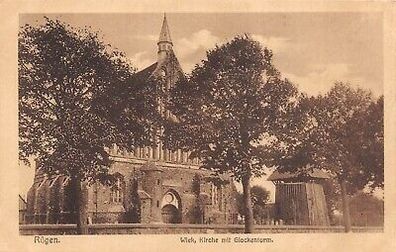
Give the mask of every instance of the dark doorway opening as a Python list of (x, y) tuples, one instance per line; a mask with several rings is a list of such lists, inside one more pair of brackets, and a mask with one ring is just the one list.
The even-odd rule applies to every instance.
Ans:
[(180, 211), (173, 205), (169, 204), (166, 204), (162, 209), (162, 219), (164, 223), (181, 223)]

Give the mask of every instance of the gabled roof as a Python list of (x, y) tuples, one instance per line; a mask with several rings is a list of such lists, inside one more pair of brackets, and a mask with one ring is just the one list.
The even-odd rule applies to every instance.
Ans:
[(158, 63), (157, 62), (153, 63), (153, 64), (138, 72), (134, 75), (134, 78), (144, 79), (148, 79), (157, 68)]
[(319, 169), (313, 168), (313, 169), (294, 172), (282, 172), (282, 173), (276, 170), (267, 178), (267, 180), (272, 181), (286, 180), (295, 178), (304, 177), (320, 179), (326, 179), (330, 178), (329, 174)]
[(148, 193), (143, 190), (138, 190), (138, 194), (140, 199), (150, 199), (152, 198)]
[(19, 210), (26, 210), (27, 206), (27, 203), (24, 198), (20, 195), (19, 196)]
[(173, 51), (174, 50), (170, 50), (168, 55), (166, 59), (165, 60), (160, 62), (161, 63), (156, 62), (138, 72), (133, 75), (133, 78), (142, 80), (146, 80), (153, 76), (154, 75), (155, 76), (158, 72), (164, 65), (171, 64), (175, 65), (176, 68), (180, 76), (184, 76), (184, 73), (181, 68), (180, 64), (175, 55)]

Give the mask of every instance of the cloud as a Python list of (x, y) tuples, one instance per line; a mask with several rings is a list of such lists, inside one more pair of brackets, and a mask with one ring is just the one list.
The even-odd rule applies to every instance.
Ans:
[(199, 50), (205, 50), (205, 51), (210, 48), (213, 48), (216, 44), (220, 42), (220, 39), (216, 36), (212, 34), (209, 30), (203, 29), (197, 32), (193, 33), (190, 37), (186, 38), (182, 38), (175, 42), (175, 48), (179, 57), (182, 58), (187, 56), (193, 54)]
[(329, 90), (333, 85), (337, 81), (347, 82), (355, 86), (362, 86), (364, 79), (360, 77), (354, 76), (351, 73), (351, 68), (350, 64), (342, 63), (337, 63), (335, 64), (315, 64), (310, 66), (311, 71), (307, 74), (303, 76), (296, 75), (291, 73), (284, 73), (283, 75), (294, 83), (297, 84), (300, 90), (310, 95), (314, 95), (323, 94)]
[[(212, 34), (208, 29), (202, 29), (190, 35), (190, 36), (181, 38), (174, 41), (174, 48), (175, 52), (183, 67), (184, 71), (188, 72), (192, 70), (196, 63), (198, 63), (197, 59), (202, 59), (208, 49), (214, 48), (216, 44), (221, 42), (220, 38)], [(134, 66), (136, 66), (139, 70), (149, 65), (156, 60), (150, 57), (149, 53), (142, 51), (144, 52), (139, 52), (130, 57)], [(157, 41), (159, 36), (151, 35), (136, 35), (132, 37), (135, 39), (150, 41)]]
[(146, 51), (142, 51), (135, 54), (131, 57), (130, 58), (132, 65), (138, 68), (138, 70), (141, 70), (153, 63), (155, 60), (150, 57)]
[(261, 44), (269, 49), (271, 49), (274, 53), (278, 53), (285, 50), (285, 49), (289, 47), (290, 43), (290, 39), (283, 37), (273, 37), (275, 36), (266, 37), (262, 35), (256, 34), (252, 34), (251, 37), (255, 40), (261, 43)]
[[(175, 41), (175, 50), (178, 57), (182, 63), (184, 70), (188, 72), (192, 69), (197, 62), (192, 60), (194, 58), (203, 58), (207, 50), (214, 48), (216, 44), (220, 44), (228, 40), (222, 39), (211, 33), (213, 32), (206, 29), (202, 29), (186, 37), (182, 38)], [(290, 44), (289, 39), (282, 37), (266, 37), (262, 35), (257, 34), (253, 34), (252, 37), (263, 45), (269, 48), (275, 53), (285, 50)]]
[(175, 52), (179, 59), (183, 67), (183, 71), (190, 72), (193, 68), (199, 61), (198, 59), (204, 58), (205, 52), (209, 49), (215, 48), (215, 45), (221, 42), (220, 38), (212, 34), (210, 30), (202, 29), (186, 37), (182, 38), (175, 41), (174, 45)]
[(158, 35), (154, 35), (150, 34), (148, 35), (134, 35), (133, 38), (136, 39), (142, 40), (153, 41), (158, 41), (159, 37), (158, 39)]

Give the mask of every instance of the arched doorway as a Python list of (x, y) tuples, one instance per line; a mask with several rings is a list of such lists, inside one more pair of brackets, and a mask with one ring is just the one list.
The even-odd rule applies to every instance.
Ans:
[(164, 223), (181, 223), (179, 211), (174, 205), (168, 204), (162, 208), (162, 219)]
[(169, 190), (163, 197), (162, 201), (161, 206), (162, 221), (165, 223), (181, 223), (181, 210), (180, 212), (181, 206), (181, 201), (179, 196), (177, 192), (173, 190)]

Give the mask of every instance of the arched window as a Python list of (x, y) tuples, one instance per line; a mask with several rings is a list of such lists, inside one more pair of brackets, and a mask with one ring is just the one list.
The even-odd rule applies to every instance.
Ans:
[(221, 185), (218, 186), (212, 183), (211, 188), (211, 193), (212, 205), (217, 209), (221, 211), (223, 210), (223, 190)]
[(216, 185), (212, 183), (211, 186), (211, 193), (212, 205), (214, 206), (218, 204), (218, 189)]
[(117, 176), (116, 180), (116, 184), (112, 187), (111, 196), (111, 202), (116, 203), (122, 203), (123, 201), (124, 193), (123, 195), (124, 181), (122, 177), (123, 176)]

